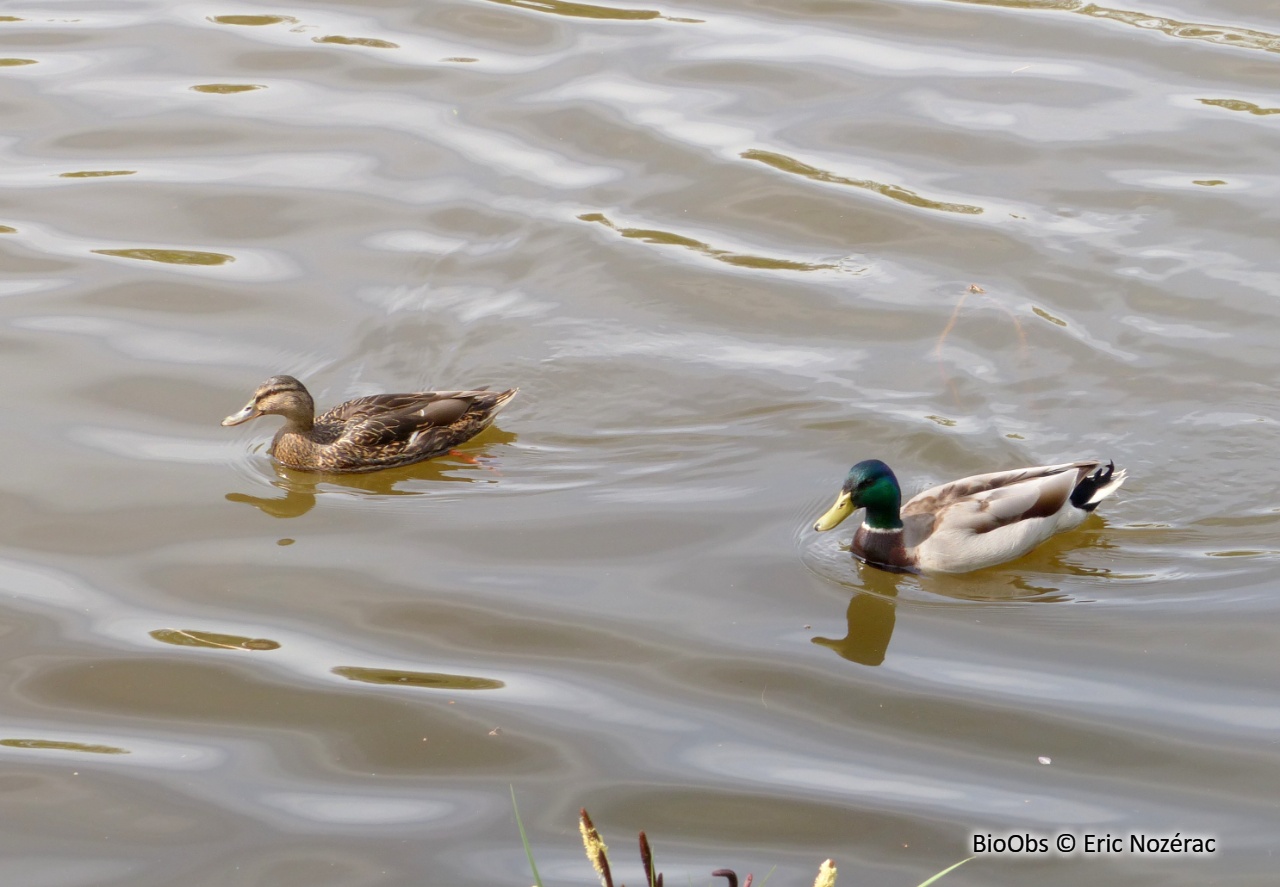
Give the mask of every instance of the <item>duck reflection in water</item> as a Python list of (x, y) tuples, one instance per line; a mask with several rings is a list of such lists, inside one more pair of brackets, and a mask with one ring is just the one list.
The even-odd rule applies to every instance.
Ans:
[(907, 577), (876, 570), (865, 570), (865, 590), (853, 593), (846, 612), (847, 630), (845, 637), (837, 639), (822, 637), (811, 638), (813, 643), (830, 648), (844, 659), (863, 665), (877, 666), (883, 663), (896, 622), (898, 583)]
[[(1150, 578), (1142, 574), (1125, 574), (1075, 564), (1070, 560), (1086, 549), (1116, 550), (1117, 546), (1103, 532), (1073, 539), (1057, 538), (1043, 545), (1031, 557), (1019, 562), (1024, 569), (998, 569), (960, 576), (951, 575), (931, 577), (889, 572), (858, 564), (859, 587), (855, 587), (846, 611), (847, 633), (843, 638), (812, 637), (811, 642), (831, 649), (843, 658), (862, 665), (877, 666), (884, 662), (895, 626), (899, 591), (903, 588), (957, 602), (1051, 604), (1093, 599), (1094, 593), (1081, 593), (1086, 589), (1097, 590), (1097, 580), (1135, 579)], [(1038, 584), (1049, 577), (1066, 575), (1085, 580), (1077, 589), (1069, 592), (1057, 586)]]
[[(252, 505), (267, 515), (278, 518), (294, 518), (305, 514), (316, 505), (317, 496), (335, 487), (373, 496), (416, 496), (436, 493), (438, 489), (396, 488), (401, 484), (409, 485), (418, 482), (434, 487), (441, 483), (492, 483), (502, 476), (497, 468), (487, 465), (484, 456), (471, 456), (460, 453), (410, 465), (364, 474), (339, 474), (298, 471), (273, 462), (276, 477), (270, 481), (271, 485), (283, 491), (283, 495), (266, 497), (237, 492), (225, 494), (228, 501)], [(478, 442), (508, 444), (516, 440), (518, 435), (491, 427), (473, 440)], [(467, 467), (481, 470), (465, 471)]]

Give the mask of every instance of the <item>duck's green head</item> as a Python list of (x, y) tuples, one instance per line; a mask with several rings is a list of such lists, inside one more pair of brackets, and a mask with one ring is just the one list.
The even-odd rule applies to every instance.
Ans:
[(865, 460), (854, 465), (846, 478), (836, 502), (813, 526), (816, 531), (825, 531), (834, 528), (858, 508), (867, 508), (866, 524), (881, 529), (896, 529), (902, 526), (900, 518), (901, 492), (896, 477), (886, 464), (878, 460)]

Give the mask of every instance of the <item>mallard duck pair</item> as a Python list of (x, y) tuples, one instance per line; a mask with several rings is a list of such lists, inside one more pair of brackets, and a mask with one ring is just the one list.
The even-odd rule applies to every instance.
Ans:
[[(892, 571), (961, 573), (988, 567), (1022, 556), (1058, 532), (1075, 527), (1125, 481), (1126, 472), (1094, 460), (976, 475), (926, 490), (902, 505), (901, 489), (891, 468), (876, 459), (853, 466), (834, 505), (813, 525), (818, 532), (833, 529), (859, 507), (867, 510), (850, 546), (854, 556), (873, 566)], [(294, 469), (330, 472), (364, 472), (405, 465), (442, 455), (485, 429), (519, 389), (493, 392), (487, 389), (376, 395), (348, 401), (316, 417), (313, 399), (300, 381), (282, 374), (264, 382), (244, 408), (223, 420), (225, 426), (237, 425), (263, 415), (282, 415), (286, 422), (276, 433), (269, 451), (279, 462)]]
[(345, 402), (316, 417), (313, 399), (302, 383), (292, 376), (278, 375), (265, 381), (241, 410), (221, 421), (223, 426), (233, 426), (264, 415), (282, 415), (286, 422), (276, 433), (268, 452), (280, 463), (294, 469), (328, 472), (366, 472), (410, 464), (445, 454), (489, 426), (499, 411), (518, 393), (516, 388), (497, 393), (486, 389), (373, 395)]

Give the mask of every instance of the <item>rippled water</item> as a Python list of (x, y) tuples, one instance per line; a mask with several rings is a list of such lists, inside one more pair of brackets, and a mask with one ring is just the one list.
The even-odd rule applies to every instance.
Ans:
[[(13, 2), (0, 14), (0, 286), (4, 544), (0, 549), (0, 874), (16, 885), (528, 884), (531, 878), (510, 806), (511, 786), (547, 882), (590, 884), (574, 821), (585, 805), (610, 842), (620, 881), (641, 882), (632, 839), (646, 829), (669, 883), (707, 883), (714, 867), (802, 885), (832, 856), (843, 884), (912, 885), (969, 854), (972, 833), (1214, 835), (1215, 856), (980, 857), (945, 877), (946, 885), (1268, 885), (1275, 882), (1280, 762), (1277, 426), (1276, 127), (1280, 125), (1280, 10), (1255, 1), (1156, 0), (1134, 10), (1069, 0), (709, 2), (651, 6), (553, 0), (250, 4)], [(903, 577), (860, 568), (847, 555), (848, 526), (821, 537), (808, 530), (856, 459), (886, 459), (912, 491), (963, 474), (1079, 458), (1113, 458), (1131, 478), (1093, 519), (1014, 564), (962, 577)], [(520, 385), (521, 395), (465, 454), (371, 476), (316, 476), (274, 468), (264, 454), (275, 421), (218, 426), (268, 375), (301, 376), (325, 405), (374, 391)]]

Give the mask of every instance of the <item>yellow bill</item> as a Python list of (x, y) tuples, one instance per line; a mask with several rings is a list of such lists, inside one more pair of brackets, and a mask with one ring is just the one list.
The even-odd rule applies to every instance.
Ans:
[(814, 529), (818, 531), (826, 531), (834, 528), (847, 518), (855, 510), (852, 500), (852, 494), (847, 491), (842, 491), (835, 503), (827, 512), (822, 515), (814, 525)]

